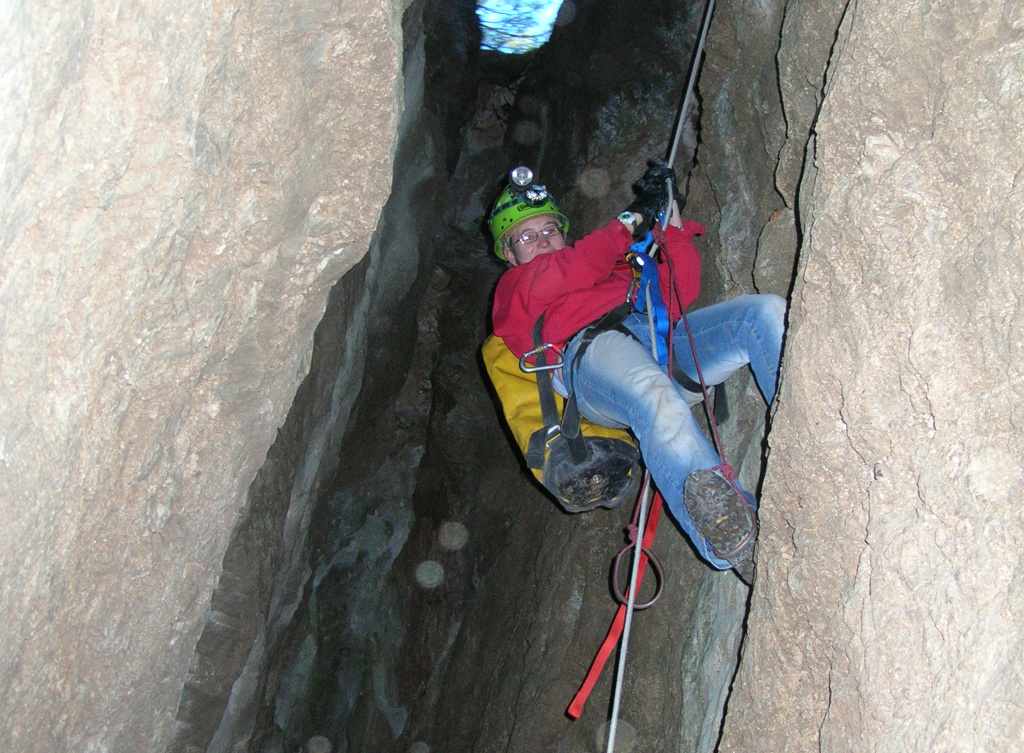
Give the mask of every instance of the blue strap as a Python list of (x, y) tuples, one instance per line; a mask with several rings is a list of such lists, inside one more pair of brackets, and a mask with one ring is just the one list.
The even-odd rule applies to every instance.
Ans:
[(649, 301), (655, 330), (654, 337), (659, 364), (663, 367), (668, 366), (668, 353), (667, 340), (669, 332), (669, 315), (661, 294), (657, 265), (647, 251), (653, 243), (653, 235), (649, 230), (645, 237), (631, 246), (630, 251), (636, 252), (636, 264), (640, 269), (640, 276), (634, 304), (637, 311), (645, 313)]

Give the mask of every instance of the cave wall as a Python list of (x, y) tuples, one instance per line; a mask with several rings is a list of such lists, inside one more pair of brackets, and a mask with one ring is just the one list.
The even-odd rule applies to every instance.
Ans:
[[(449, 147), (476, 92), (465, 5), (412, 3), (399, 32), (399, 7), (363, 1), (344, 6), (149, 6), (10, 10), (0, 32), (4, 108), (0, 267), (0, 602), (7, 617), (0, 643), (1, 744), (5, 750), (293, 750), (312, 733), (354, 750), (591, 749), (599, 745), (609, 671), (579, 723), (561, 714), (612, 614), (606, 570), (629, 511), (564, 516), (520, 469), (475, 360), (490, 288), (499, 273), (479, 224), (510, 162), (532, 162), (583, 231), (621, 210), (646, 158), (664, 151), (698, 13), (669, 3), (645, 10), (642, 44), (622, 32), (630, 6), (581, 2), (512, 91), (513, 120), (465, 131), (462, 151)], [(667, 601), (637, 622), (624, 711), (642, 746), (660, 750), (1019, 749), (1024, 743), (1021, 697), (1020, 326), (1023, 15), (1016, 3), (721, 1), (707, 45), (687, 214), (705, 224), (705, 301), (754, 289), (792, 296), (781, 392), (769, 422), (758, 575), (744, 624), (746, 588), (697, 562), (672, 524), (663, 524), (657, 549), (671, 569)], [(724, 437), (750, 487), (762, 479), (765, 417), (748, 378), (726, 386), (737, 412)], [(444, 567), (440, 585), (412, 584), (425, 561)], [(467, 529), (467, 543), (451, 549), (440, 535), (452, 521)], [(744, 627), (740, 669), (725, 707)]]
[[(521, 72), (484, 63), (483, 76), (505, 91), (483, 88), (478, 116), (466, 134), (451, 184), (438, 259), (452, 275), (438, 328), (440, 346), (430, 380), (433, 398), (424, 454), (410, 505), (414, 518), (404, 548), (392, 563), (375, 604), (360, 606), (371, 618), (379, 657), (370, 663), (375, 671), (340, 736), (331, 740), (348, 750), (565, 750), (594, 750), (603, 738), (614, 668), (609, 664), (580, 720), (572, 723), (564, 714), (616, 610), (609, 591), (609, 564), (622, 545), (631, 509), (567, 516), (527, 476), (501, 427), (499, 410), (481, 375), (478, 348), (487, 332), (488, 296), (502, 270), (480, 229), (511, 164), (529, 163), (569, 213), (578, 235), (617, 214), (630, 201), (629, 183), (643, 172), (647, 158), (665, 152), (701, 8), (661, 2), (647, 9), (664, 31), (652, 37), (639, 27), (629, 34), (615, 22), (630, 11), (625, 3), (579, 3), (571, 23), (556, 29), (549, 46), (537, 52)], [(622, 726), (635, 731), (643, 750), (712, 750), (738, 655), (747, 590), (732, 573), (712, 571), (697, 559), (676, 526), (664, 520), (656, 548), (667, 569), (666, 592), (657, 608), (637, 616)], [(759, 478), (764, 404), (755, 402), (737, 408), (728, 439), (749, 477)], [(426, 561), (443, 566), (444, 582), (426, 590), (415, 585), (415, 570)], [(454, 521), (467, 528), (469, 539), (457, 552), (443, 546), (443, 527)], [(401, 626), (383, 631), (382, 610), (394, 614)], [(708, 296), (722, 292), (713, 264)], [(750, 280), (755, 250), (752, 243), (743, 262)], [(507, 124), (494, 108), (495, 101), (509, 104)], [(734, 389), (745, 396), (749, 380), (739, 379)], [(367, 495), (352, 483), (350, 501)], [(339, 572), (353, 579), (351, 564)]]
[[(361, 690), (365, 657), (378, 647), (344, 638), (335, 575), (346, 556), (359, 551), (359, 584), (371, 583), (386, 571), (407, 537), (411, 518), (397, 501), (410, 495), (400, 491), (418, 471), (419, 414), (429, 403), (429, 392), (419, 388), (430, 363), (430, 311), (445, 283), (435, 276), (430, 242), (441, 210), (450, 147), (472, 98), (479, 35), (472, 3), (413, 2), (406, 10), (402, 22), (404, 100), (394, 156), (394, 182), (366, 256), (336, 284), (314, 337), (312, 364), (266, 461), (254, 481), (225, 558), (224, 567), (181, 699), (169, 751), (296, 750), (315, 732), (339, 739), (338, 725)], [(347, 594), (347, 608), (373, 623), (365, 603), (380, 590), (368, 585), (366, 595)], [(397, 401), (400, 427), (392, 420), (384, 437), (373, 429), (381, 414), (394, 418)], [(358, 479), (359, 494), (346, 493), (336, 478)], [(349, 672), (337, 670), (336, 655), (342, 645)], [(394, 529), (381, 539), (380, 521), (387, 519)], [(338, 545), (356, 539), (364, 548)], [(395, 445), (395, 462), (384, 459)]]
[(401, 106), (399, 7), (393, 3), (361, 0), (348, 4), (174, 3), (7, 5), (0, 20), (2, 190), (0, 252), (0, 607), (6, 617), (0, 639), (0, 748), (12, 751), (162, 750), (168, 740), (182, 688), (236, 517), (311, 361), (312, 337), (333, 283), (365, 253), (391, 185), (392, 154)]
[[(681, 734), (652, 746), (722, 750), (1017, 749), (1022, 743), (1019, 575), (1021, 458), (1018, 414), (1020, 343), (1016, 289), (1020, 283), (1021, 15), (1012, 4), (909, 4), (899, 10), (877, 3), (719, 2), (700, 85), (702, 119), (687, 214), (708, 224), (705, 291), (711, 297), (759, 289), (791, 296), (792, 304), (780, 399), (770, 419), (759, 572), (721, 740), (694, 734), (701, 721), (715, 723), (709, 696), (688, 696)], [(566, 622), (577, 637), (589, 629), (575, 611), (556, 607), (579, 603), (559, 585), (583, 580), (564, 563), (520, 538), (526, 557), (556, 568), (550, 580), (507, 559), (502, 573), (539, 596), (537, 625), (523, 627), (484, 581), (474, 595), (502, 618), (533, 664), (510, 670), (516, 651), (492, 635), (442, 645), (451, 654), (449, 678), (429, 677), (457, 710), (442, 711), (440, 740), (482, 750), (489, 745), (570, 749), (594, 744), (593, 727), (562, 727), (551, 709), (563, 695), (560, 672), (570, 664), (558, 635)], [(582, 50), (554, 52), (560, 59), (540, 89), (550, 100), (530, 101), (529, 76), (521, 83), (512, 123), (513, 154), (548, 167), (542, 178), (571, 208), (584, 211), (595, 186), (612, 199), (593, 213), (604, 217), (624, 192), (621, 169), (580, 179), (608, 150), (582, 102), (550, 90), (565, 70), (603, 70)], [(637, 693), (669, 710), (672, 691), (706, 672), (676, 678), (652, 665), (637, 669)], [(743, 455), (746, 479), (758, 480), (760, 444), (738, 441), (759, 431), (756, 419), (728, 430)], [(504, 694), (500, 674), (476, 681), (465, 676), (486, 660), (509, 672), (521, 695)], [(582, 168), (550, 161), (558, 138), (583, 149)], [(570, 560), (582, 522), (562, 527), (547, 521)], [(707, 638), (679, 611), (676, 624), (699, 656)], [(641, 747), (668, 730), (667, 713), (639, 730)], [(467, 721), (460, 699), (480, 699), (485, 689), (501, 701), (477, 700)], [(745, 405), (752, 396), (742, 383), (728, 388)], [(542, 137), (517, 141), (519, 119), (533, 121), (523, 133)], [(550, 114), (559, 106), (574, 114), (557, 121)], [(544, 130), (544, 118), (564, 127)], [(589, 91), (576, 77), (570, 86)]]
[[(783, 31), (777, 55), (784, 117), (820, 101), (805, 150), (780, 148), (776, 184), (797, 217), (801, 241), (778, 406), (773, 418), (761, 516), (759, 564), (741, 665), (724, 730), (721, 750), (1018, 750), (1024, 742), (1022, 698), (1022, 485), (1021, 394), (1022, 336), (1019, 293), (1023, 273), (1021, 167), (1024, 157), (1024, 12), (1018, 3), (843, 2), (826, 9), (791, 1), (779, 6)], [(817, 70), (798, 64), (809, 44), (822, 64)], [(718, 28), (718, 45), (728, 45), (733, 30)], [(796, 164), (804, 167), (793, 191)]]
[[(444, 209), (430, 255), (441, 267), (414, 317), (419, 333), (408, 372), (400, 358), (366, 361), (362, 389), (339, 449), (339, 466), (319, 505), (308, 566), (278, 656), (267, 663), (267, 685), (253, 750), (293, 750), (312, 735), (322, 735), (340, 750), (484, 750), (498, 748), (588, 750), (602, 735), (612, 674), (609, 667), (579, 723), (570, 723), (563, 713), (616, 609), (608, 590), (608, 565), (621, 544), (630, 509), (568, 517), (527, 476), (501, 425), (499, 411), (482, 375), (478, 351), (487, 330), (488, 299), (503, 266), (494, 259), (481, 222), (511, 163), (521, 158), (537, 166), (538, 150), (568, 131), (574, 139), (548, 157), (541, 177), (580, 214), (579, 225), (615, 214), (629, 201), (629, 181), (643, 172), (645, 160), (666, 147), (679, 80), (684, 76), (698, 16), (693, 9), (663, 2), (656, 10), (672, 33), (659, 37), (617, 35), (612, 48), (596, 49), (587, 35), (625, 13), (623, 4), (580, 5), (573, 23), (558, 32), (562, 40), (517, 66), (485, 59), (477, 111), (453, 154), (454, 173), (443, 191)], [(712, 572), (697, 560), (672, 522), (665, 522), (658, 547), (668, 572), (667, 594), (658, 608), (638, 621), (626, 713), (646, 746), (708, 750), (714, 745), (737, 655), (747, 591), (731, 573)], [(596, 57), (588, 78), (562, 76), (567, 62), (593, 49)], [(760, 446), (757, 422), (747, 422), (736, 440)], [(517, 104), (509, 123), (490, 107), (497, 100)], [(397, 396), (372, 385), (405, 377)], [(454, 528), (465, 532), (465, 541), (455, 548), (445, 537)], [(579, 159), (580, 151), (601, 157), (597, 165)], [(750, 473), (759, 475), (760, 455), (753, 452)], [(423, 583), (422, 568), (436, 574), (437, 582)], [(386, 351), (406, 349), (394, 343), (394, 322)], [(608, 65), (621, 52), (630, 65)], [(332, 341), (325, 320), (323, 344)]]

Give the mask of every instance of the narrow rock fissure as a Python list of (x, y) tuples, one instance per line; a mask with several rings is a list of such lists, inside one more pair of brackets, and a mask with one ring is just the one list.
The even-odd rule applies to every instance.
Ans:
[[(478, 347), (487, 333), (490, 295), (503, 267), (494, 260), (483, 219), (512, 164), (529, 164), (557, 196), (579, 234), (595, 227), (630, 203), (630, 186), (653, 156), (665, 156), (703, 6), (662, 2), (648, 12), (658, 19), (656, 35), (606, 28), (620, 9), (580, 3), (573, 24), (556, 31), (549, 46), (522, 58), (470, 53), (474, 66), (457, 75), (439, 40), (457, 28), (471, 29), (466, 7), (425, 3), (406, 12), (406, 71), (422, 78), (405, 81), (407, 106), (396, 160), (395, 183), (362, 274), (376, 282), (365, 323), (346, 328), (349, 272), (318, 330), (309, 384), (333, 351), (350, 352), (356, 340), (367, 355), (352, 377), (359, 391), (343, 432), (330, 443), (337, 456), (331, 481), (324, 471), (308, 504), (307, 564), (293, 560), (304, 576), (277, 576), (275, 588), (298, 602), (245, 664), (233, 681), (232, 702), (247, 688), (245, 718), (237, 718), (222, 683), (219, 732), (207, 750), (227, 750), (231, 740), (247, 739), (251, 751), (291, 751), (329, 739), (336, 750), (549, 750), (601, 750), (616, 662), (610, 661), (581, 719), (573, 724), (563, 714), (615, 611), (607, 574), (631, 511), (624, 508), (571, 517), (559, 511), (523, 468), (482, 371)], [(645, 750), (717, 740), (724, 699), (734, 675), (748, 590), (731, 573), (714, 572), (701, 563), (670, 518), (655, 543), (670, 579), (661, 604), (635, 621), (621, 723)], [(723, 441), (739, 455), (737, 466), (753, 487), (761, 476), (764, 409), (748, 376), (740, 374), (726, 386), (736, 415), (723, 430)], [(747, 271), (730, 269), (738, 254), (715, 258), (713, 232), (707, 239), (703, 301), (721, 299), (723, 280), (750, 278), (755, 249), (747, 249)], [(697, 124), (686, 127), (682, 174), (707, 186)], [(177, 750), (191, 750), (203, 729), (183, 700)], [(691, 191), (688, 215), (721, 211), (715, 190), (703, 198)], [(564, 76), (585, 53), (593, 58), (584, 75)]]
[[(630, 184), (667, 148), (704, 5), (693, 0), (565, 0), (549, 44), (515, 59), (482, 50), (475, 0), (202, 3), (140, 0), (125, 4), (16, 4), (0, 21), (0, 516), (0, 702), (0, 749), (20, 752), (398, 753), (601, 750), (613, 690), (611, 661), (577, 722), (564, 713), (616, 611), (607, 574), (631, 513), (627, 506), (568, 516), (536, 483), (512, 442), (480, 362), (493, 289), (502, 272), (483, 222), (513, 165), (529, 165), (569, 216), (573, 238), (603, 225), (631, 202)], [(753, 590), (702, 563), (670, 518), (653, 545), (666, 569), (665, 596), (634, 622), (620, 721), (642, 751), (877, 750), (1021, 750), (1021, 582), (1024, 392), (1020, 319), (1024, 6), (1019, 3), (717, 0), (697, 87), (697, 105), (678, 163), (702, 261), (700, 306), (756, 291), (789, 303), (779, 386), (770, 410), (744, 369), (723, 384), (732, 417), (721, 427), (726, 458), (759, 498), (760, 533)]]

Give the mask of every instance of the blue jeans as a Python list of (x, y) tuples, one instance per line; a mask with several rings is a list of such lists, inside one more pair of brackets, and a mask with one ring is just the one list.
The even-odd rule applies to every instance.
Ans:
[[(703, 558), (718, 569), (729, 569), (731, 564), (715, 556), (710, 545), (696, 529), (683, 502), (684, 483), (692, 470), (719, 466), (721, 460), (693, 417), (691, 406), (701, 401), (703, 396), (685, 390), (669, 376), (652, 355), (647, 317), (634, 312), (623, 323), (637, 338), (612, 330), (598, 334), (577, 361), (580, 336), (569, 341), (564, 355), (563, 378), (575, 392), (580, 414), (595, 423), (610, 427), (630, 429), (637, 438), (643, 460), (671, 512)], [(745, 295), (687, 314), (705, 383), (709, 386), (719, 384), (738, 369), (749, 364), (767, 404), (774, 398), (784, 328), (785, 300), (773, 294)], [(681, 320), (673, 330), (673, 353), (685, 373), (695, 382), (699, 381), (685, 327)], [(744, 494), (754, 504), (752, 495)]]

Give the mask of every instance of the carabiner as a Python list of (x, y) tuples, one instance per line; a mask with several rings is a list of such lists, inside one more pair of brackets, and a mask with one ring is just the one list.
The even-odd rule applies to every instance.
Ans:
[[(541, 371), (551, 371), (561, 368), (563, 364), (563, 357), (561, 352), (550, 343), (546, 343), (525, 353), (519, 360), (519, 365), (521, 370), (527, 373), (533, 373)], [(527, 358), (538, 355), (548, 349), (552, 349), (557, 356), (557, 363), (540, 366), (536, 365), (531, 366), (526, 363)]]

